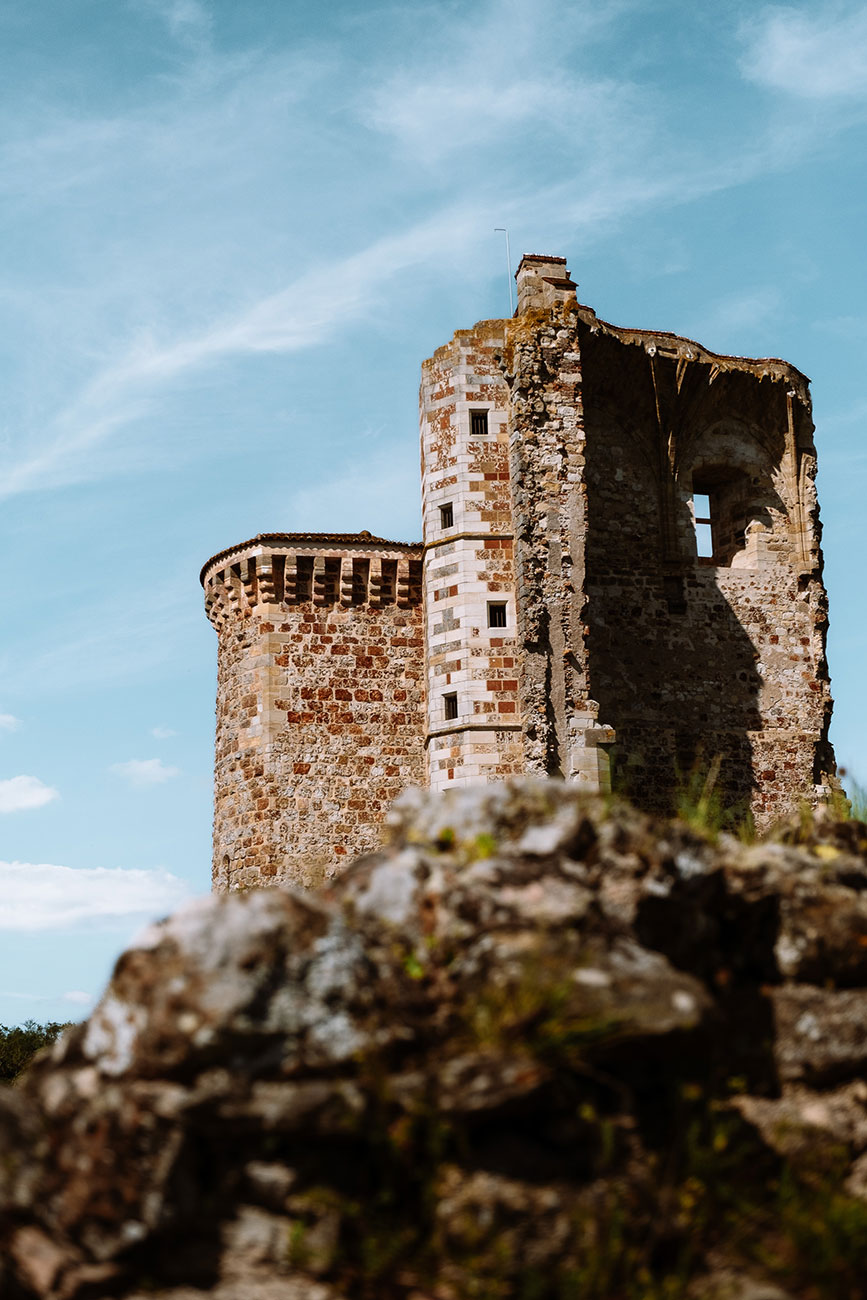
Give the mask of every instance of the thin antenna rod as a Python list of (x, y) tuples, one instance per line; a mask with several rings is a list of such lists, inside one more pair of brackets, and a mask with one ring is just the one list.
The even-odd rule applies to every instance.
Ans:
[(505, 233), (507, 265), (507, 276), (510, 310), (510, 319), (514, 314), (512, 283), (511, 262), (509, 232), (507, 228), (495, 228), (495, 233)]

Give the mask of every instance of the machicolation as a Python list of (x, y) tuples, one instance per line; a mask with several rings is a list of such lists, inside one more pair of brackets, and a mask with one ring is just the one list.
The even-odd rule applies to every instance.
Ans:
[(556, 775), (597, 790), (615, 785), (642, 807), (665, 812), (689, 774), (711, 772), (719, 799), (761, 827), (827, 796), (836, 772), (828, 734), (831, 706), (809, 381), (785, 361), (720, 356), (674, 334), (612, 327), (578, 302), (563, 258), (525, 255), (517, 272), (518, 306), (513, 319), (484, 321), (458, 333), (423, 364), (420, 396), (423, 544), (394, 543), (368, 534), (265, 533), (213, 557), (202, 570), (207, 610), (219, 636), (213, 883), (221, 889), (287, 880), (310, 884), (332, 875), (352, 856), (376, 847), (385, 808), (406, 785), (448, 786), (527, 772)]

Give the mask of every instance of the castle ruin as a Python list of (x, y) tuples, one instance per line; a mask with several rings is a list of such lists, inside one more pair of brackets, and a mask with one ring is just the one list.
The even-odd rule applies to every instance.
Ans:
[(708, 774), (718, 797), (740, 817), (751, 813), (760, 828), (827, 795), (835, 773), (828, 733), (831, 707), (809, 380), (785, 361), (721, 356), (671, 333), (613, 327), (579, 304), (563, 258), (525, 255), (517, 272), (516, 316), (460, 330), (423, 365), (420, 397), (423, 543), (409, 545), (360, 534), (267, 533), (215, 555), (202, 570), (207, 612), (219, 635), (213, 884), (220, 889), (328, 878), (353, 856), (376, 847), (387, 803), (409, 783), (439, 788), (526, 772), (559, 776), (597, 790), (613, 786), (647, 809), (666, 811), (689, 776)]

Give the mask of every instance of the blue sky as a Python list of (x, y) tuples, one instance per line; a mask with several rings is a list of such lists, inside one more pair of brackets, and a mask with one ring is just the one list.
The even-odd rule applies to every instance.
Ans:
[(419, 362), (459, 327), (508, 312), (501, 225), (510, 228), (512, 250), (566, 254), (582, 299), (613, 323), (673, 330), (723, 352), (786, 357), (812, 377), (830, 606), (837, 758), (867, 782), (864, 585), (867, 527), (865, 231), (867, 224), (867, 4), (696, 5), (690, 0), (495, 0), (385, 5), (245, 0), (7, 0), (0, 10), (0, 537), (5, 579), (0, 681), (0, 1022), (82, 1016), (100, 990), (113, 958), (140, 923), (209, 886), (211, 761), (216, 644), (202, 610), (197, 571), (211, 553), (262, 530), (364, 529), (400, 539), (418, 538), (417, 384)]

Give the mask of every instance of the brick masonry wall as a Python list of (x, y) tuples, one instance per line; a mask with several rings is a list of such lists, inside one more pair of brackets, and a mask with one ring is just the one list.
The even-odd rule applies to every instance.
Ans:
[[(507, 391), (498, 360), (503, 345), (505, 322), (488, 320), (458, 334), (423, 365), (420, 402), (427, 669), (427, 773), (433, 789), (474, 780), (498, 779), (523, 770), (517, 674), (512, 512), (506, 414)], [(490, 627), (489, 603), (506, 605), (506, 627)], [(487, 433), (473, 433), (472, 412), (486, 415)], [(457, 718), (446, 717), (445, 695), (456, 695)], [(452, 523), (443, 525), (441, 508), (452, 507)]]
[(420, 548), (373, 548), (362, 544), (355, 548), (247, 546), (205, 573), (206, 602), (219, 636), (214, 839), (214, 884), (222, 889), (285, 881), (307, 885), (321, 883), (355, 855), (379, 846), (381, 820), (390, 801), (407, 785), (424, 783), (423, 649)]

